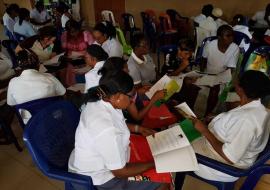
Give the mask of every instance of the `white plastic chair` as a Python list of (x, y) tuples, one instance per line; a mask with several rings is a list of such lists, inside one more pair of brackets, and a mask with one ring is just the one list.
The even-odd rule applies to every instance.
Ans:
[(101, 14), (103, 21), (107, 21), (112, 23), (114, 27), (115, 25), (116, 27), (116, 23), (114, 17), (113, 12), (108, 10), (103, 10), (101, 13)]

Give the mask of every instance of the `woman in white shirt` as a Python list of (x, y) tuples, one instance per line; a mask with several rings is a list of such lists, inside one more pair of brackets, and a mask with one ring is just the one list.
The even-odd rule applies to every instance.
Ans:
[(158, 189), (167, 189), (167, 185), (163, 184), (146, 181), (140, 182), (132, 181), (128, 181), (128, 177), (140, 174), (155, 167), (153, 162), (141, 163), (128, 163), (130, 155), (129, 142), (130, 133), (127, 127), (121, 110), (127, 108), (130, 103), (129, 93), (133, 88), (133, 82), (131, 77), (123, 71), (119, 71), (118, 73), (106, 77), (102, 77), (98, 86), (89, 89), (85, 97), (86, 105), (84, 110), (82, 111), (80, 120), (75, 137), (75, 147), (71, 154), (69, 161), (69, 170), (72, 172), (81, 174), (91, 176), (93, 183), (98, 190), (113, 189), (117, 190)]
[(100, 44), (104, 50), (108, 53), (109, 57), (122, 57), (123, 55), (123, 50), (122, 46), (116, 38), (116, 30), (114, 26), (109, 22), (107, 21), (103, 21), (105, 22), (98, 23), (94, 28), (94, 32), (93, 32), (96, 43)]
[[(261, 103), (260, 99), (270, 94), (270, 81), (268, 77), (261, 72), (251, 70), (245, 72), (235, 84), (236, 91), (240, 98), (240, 106), (228, 112), (220, 114), (213, 119), (207, 127), (204, 123), (193, 117), (193, 121), (195, 128), (204, 136), (192, 143), (195, 152), (219, 161), (228, 164), (241, 168), (247, 168), (253, 165), (257, 158), (259, 153), (263, 151), (268, 141), (269, 135), (269, 127), (265, 122), (269, 116), (269, 114), (266, 109)], [(199, 170), (195, 172), (199, 176), (208, 180), (228, 182), (233, 182), (237, 180), (237, 177), (231, 176), (213, 169), (199, 163)], [(184, 173), (176, 173), (176, 189), (181, 189), (184, 181)]]
[(20, 8), (19, 13), (19, 20), (15, 23), (14, 28), (14, 32), (15, 32), (23, 36), (28, 37), (36, 35), (36, 31), (34, 30), (33, 25), (29, 22), (30, 20), (30, 14), (29, 10), (28, 10), (24, 8)]
[(10, 35), (7, 33), (10, 32), (12, 34), (14, 30), (14, 26), (17, 19), (19, 10), (19, 6), (16, 4), (10, 4), (7, 8), (5, 14), (3, 16), (3, 25), (5, 26), (6, 34), (10, 39), (12, 39)]

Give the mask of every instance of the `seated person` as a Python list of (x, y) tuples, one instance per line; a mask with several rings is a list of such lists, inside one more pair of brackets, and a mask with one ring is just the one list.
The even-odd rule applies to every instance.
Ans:
[(3, 24), (6, 31), (5, 30), (5, 34), (10, 38), (8, 39), (13, 39), (13, 36), (11, 36), (7, 33), (10, 32), (10, 34), (13, 34), (14, 30), (14, 26), (17, 19), (18, 19), (19, 7), (17, 4), (10, 4), (6, 9), (6, 11), (3, 16)]
[[(238, 60), (239, 54), (239, 48), (233, 41), (234, 36), (232, 27), (228, 25), (224, 25), (220, 27), (219, 26), (217, 33), (217, 35), (218, 39), (210, 42), (205, 46), (203, 53), (203, 57), (201, 65), (201, 71), (204, 71), (206, 68), (206, 72), (212, 74), (217, 74), (223, 72), (228, 69), (235, 69)], [(218, 99), (218, 95), (220, 90), (220, 85), (216, 85), (216, 86), (210, 88), (209, 96), (208, 97), (207, 104), (206, 115), (211, 113), (215, 107), (217, 103)]]
[(37, 1), (34, 9), (30, 11), (32, 12), (30, 14), (31, 22), (35, 25), (44, 25), (51, 22), (51, 18), (49, 14), (46, 9), (45, 10), (44, 4), (42, 0), (38, 1)]
[[(139, 123), (144, 117), (152, 107), (155, 103), (155, 102), (164, 98), (166, 92), (163, 90), (157, 91), (153, 96), (149, 102), (147, 106), (143, 106), (142, 102), (138, 96), (137, 92), (133, 88), (132, 95), (132, 99), (130, 104), (126, 110), (128, 112), (124, 112), (124, 116), (127, 118), (127, 122), (135, 123)], [(104, 75), (108, 75), (116, 73), (120, 71), (124, 71), (124, 72), (128, 73), (128, 66), (126, 61), (121, 58), (117, 57), (111, 57), (106, 60), (103, 66), (99, 71), (98, 73), (103, 76)], [(148, 134), (145, 128), (139, 126), (138, 130), (144, 130), (144, 132)]]
[(149, 54), (149, 46), (147, 41), (145, 37), (142, 33), (137, 33), (139, 34), (135, 34), (133, 38), (133, 42), (131, 44), (133, 51), (127, 62), (130, 76), (133, 78), (134, 84), (136, 89), (139, 89), (145, 85), (149, 85), (156, 81), (156, 77), (155, 64)]
[[(162, 70), (162, 75), (166, 74), (170, 76), (177, 76), (183, 73), (186, 73), (190, 71), (190, 59), (195, 49), (193, 40), (187, 39), (181, 39), (178, 44), (178, 49), (176, 53), (174, 54), (167, 55), (165, 56), (169, 56), (168, 62), (163, 65)], [(201, 88), (193, 84), (196, 80), (196, 78), (185, 77), (180, 92), (179, 92), (175, 94), (169, 99), (177, 101), (172, 104), (179, 104), (183, 102), (187, 103), (192, 110), (193, 108), (200, 89)]]
[(68, 21), (71, 19), (72, 19), (72, 15), (70, 14), (68, 10), (69, 10), (69, 7), (64, 3), (60, 3), (56, 10), (57, 10), (57, 11), (61, 16), (61, 25), (64, 30), (67, 22)]
[(29, 22), (30, 20), (30, 14), (29, 10), (28, 10), (24, 8), (20, 8), (19, 11), (19, 20), (17, 21), (16, 22), (14, 26), (14, 32), (15, 32), (25, 37), (30, 37), (36, 35), (36, 31), (34, 30), (33, 25)]
[(123, 55), (123, 50), (122, 46), (118, 40), (116, 38), (116, 30), (114, 26), (109, 22), (107, 21), (103, 21), (105, 22), (98, 23), (94, 28), (94, 32), (93, 32), (96, 42), (97, 43), (102, 46), (103, 49), (108, 53), (109, 57), (122, 57)]
[(194, 17), (194, 22), (199, 26), (202, 21), (206, 20), (207, 17), (211, 15), (213, 9), (213, 5), (211, 4), (208, 4), (204, 5), (201, 11), (201, 14), (197, 15), (199, 16)]
[(251, 39), (252, 39), (252, 36), (249, 30), (249, 27), (245, 25), (244, 16), (240, 14), (238, 14), (234, 16), (233, 19), (232, 24), (234, 32), (235, 31), (241, 32), (245, 34)]
[(249, 22), (250, 25), (255, 28), (269, 28), (270, 24), (270, 2), (266, 7), (266, 9), (261, 11), (255, 12), (257, 13), (253, 16)]
[(98, 190), (111, 189), (145, 189), (152, 190), (168, 189), (168, 185), (165, 184), (147, 181), (128, 181), (128, 177), (135, 176), (140, 174), (155, 167), (154, 162), (129, 163), (130, 153), (130, 133), (124, 119), (121, 109), (126, 109), (130, 103), (129, 93), (133, 90), (133, 83), (132, 78), (126, 73), (121, 71), (113, 75), (110, 75), (101, 79), (98, 86), (89, 89), (85, 100), (86, 108), (82, 111), (80, 121), (76, 130), (75, 141), (75, 147), (70, 156), (69, 161), (69, 171), (72, 172), (90, 176), (93, 181), (93, 183)]
[(213, 14), (216, 18), (217, 17), (215, 21), (217, 25), (217, 29), (218, 28), (223, 25), (228, 24), (228, 23), (220, 18), (223, 14), (223, 11), (219, 8), (214, 8), (212, 12), (212, 16)]
[(205, 20), (201, 21), (200, 25), (198, 26), (204, 29), (208, 32), (208, 35), (206, 36), (216, 36), (218, 27), (216, 21), (218, 18), (219, 17), (222, 15), (222, 11), (220, 12), (221, 11), (216, 11), (216, 7), (214, 10), (213, 8), (211, 15), (206, 18)]
[[(236, 91), (242, 101), (240, 106), (228, 112), (220, 114), (214, 118), (208, 126), (208, 127), (198, 119), (194, 118), (193, 121), (195, 127), (203, 136), (192, 143), (195, 152), (227, 164), (233, 165), (234, 167), (245, 168), (250, 168), (256, 160), (259, 154), (264, 150), (269, 138), (269, 127), (265, 124), (268, 114), (265, 107), (261, 104), (260, 99), (270, 93), (270, 80), (262, 72), (256, 71), (246, 71), (240, 78), (236, 84)], [(199, 170), (195, 172), (195, 174), (205, 179), (209, 180), (227, 182), (235, 182), (238, 178), (221, 172), (201, 164), (199, 164)], [(185, 177), (185, 173), (176, 173), (175, 188), (181, 190)]]
[[(7, 89), (9, 81), (15, 76), (15, 72), (13, 68), (12, 70), (12, 63), (10, 59), (5, 56), (2, 52), (0, 52), (0, 120), (5, 123), (6, 126), (10, 126), (13, 120), (14, 113), (14, 109), (13, 109), (9, 106), (6, 104), (7, 100)], [(1, 128), (0, 126), (0, 133), (2, 129), (3, 130), (2, 126)], [(0, 46), (0, 51), (1, 51), (1, 47)], [(1, 139), (1, 135), (0, 134), (0, 139)], [(1, 141), (0, 140), (0, 145), (1, 143)], [(1, 123), (0, 125), (1, 127)]]
[(94, 40), (90, 32), (81, 30), (81, 24), (73, 20), (69, 20), (66, 24), (66, 31), (62, 34), (61, 41), (62, 45), (62, 49), (66, 52), (68, 56), (73, 57), (80, 57), (84, 56), (85, 53), (88, 45), (91, 45), (94, 41)]
[(31, 37), (27, 39), (20, 43), (16, 49), (16, 52), (18, 52), (23, 49), (31, 49), (38, 57), (40, 62), (42, 62), (46, 61), (50, 59), (59, 53), (60, 53), (61, 50), (59, 46), (57, 46), (56, 39), (56, 29), (52, 26), (45, 26), (41, 28), (40, 28), (37, 35)]
[[(39, 65), (39, 61), (37, 56), (30, 50), (24, 50), (18, 52), (18, 59), (19, 67), (23, 70), (20, 76), (13, 78), (10, 82), (8, 86), (7, 100), (7, 104), (12, 106), (17, 104), (21, 104), (27, 102), (43, 98), (58, 96), (62, 96), (65, 94), (66, 90), (62, 84), (52, 75), (48, 73), (41, 73), (38, 71)], [(28, 117), (30, 116), (25, 116)]]
[(103, 66), (108, 57), (108, 55), (103, 49), (103, 48), (98, 45), (94, 44), (92, 44), (87, 48), (87, 52), (85, 55), (85, 61), (88, 66), (92, 67), (92, 69), (88, 72), (85, 75), (85, 93), (92, 87), (97, 86), (101, 76), (98, 72)]

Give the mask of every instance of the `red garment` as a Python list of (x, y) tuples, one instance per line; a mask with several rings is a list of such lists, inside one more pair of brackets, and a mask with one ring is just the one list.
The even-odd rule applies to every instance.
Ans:
[[(131, 135), (130, 138), (130, 147), (131, 151), (130, 156), (130, 163), (146, 162), (153, 161), (153, 159), (150, 148), (147, 141), (145, 137), (138, 135)], [(145, 180), (149, 180), (154, 182), (167, 183), (171, 183), (172, 181), (172, 177), (170, 173), (156, 173), (156, 171), (155, 169), (151, 169), (143, 173), (143, 174), (139, 176), (135, 176), (136, 180), (142, 178)]]
[(66, 30), (62, 35), (61, 37), (61, 41), (62, 47), (69, 55), (72, 51), (79, 52), (81, 52), (86, 50), (87, 46), (92, 44), (94, 41), (94, 39), (91, 33), (87, 31), (83, 31), (79, 33), (78, 37), (74, 39), (75, 38), (71, 38), (68, 34)]

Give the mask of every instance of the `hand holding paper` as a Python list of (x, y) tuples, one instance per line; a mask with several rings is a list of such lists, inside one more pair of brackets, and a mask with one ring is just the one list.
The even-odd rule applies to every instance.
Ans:
[(184, 103), (182, 103), (174, 107), (181, 113), (179, 114), (182, 114), (185, 118), (189, 119), (192, 119), (193, 117), (196, 118), (196, 115), (194, 113), (186, 103), (185, 101)]

